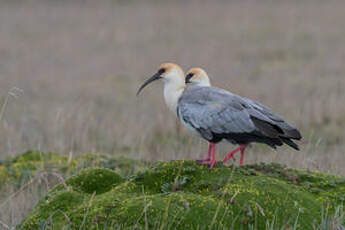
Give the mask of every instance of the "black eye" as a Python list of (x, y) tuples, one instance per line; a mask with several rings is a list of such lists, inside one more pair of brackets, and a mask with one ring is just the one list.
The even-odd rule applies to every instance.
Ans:
[(191, 78), (193, 77), (194, 73), (189, 73), (186, 77), (190, 79)]
[(186, 76), (185, 81), (186, 83), (190, 83), (190, 79), (194, 76), (194, 73), (190, 73)]
[(160, 68), (162, 69), (159, 69), (158, 73), (161, 75), (162, 74), (166, 71), (164, 68)]

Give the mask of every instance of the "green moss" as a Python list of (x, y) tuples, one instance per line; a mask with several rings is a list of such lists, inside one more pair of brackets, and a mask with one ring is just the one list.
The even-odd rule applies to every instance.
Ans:
[[(43, 226), (47, 227), (50, 226), (60, 227), (66, 225), (69, 221), (68, 216), (69, 210), (73, 209), (82, 203), (87, 198), (78, 192), (66, 190), (65, 191), (61, 191), (53, 196), (48, 196), (44, 199), (39, 202), (36, 209), (29, 215), (25, 222), (25, 225), (28, 226), (28, 229), (37, 229)], [(60, 229), (59, 227), (55, 229)]]
[(0, 186), (8, 183), (19, 186), (28, 181), (40, 172), (52, 172), (57, 173), (63, 177), (68, 177), (76, 173), (85, 168), (92, 167), (99, 167), (113, 170), (120, 175), (125, 177), (131, 175), (136, 172), (145, 169), (149, 164), (148, 162), (123, 158), (124, 157), (114, 158), (98, 154), (86, 154), (73, 158), (69, 158), (60, 154), (48, 152), (46, 153), (38, 151), (28, 151), (15, 157), (0, 160)]
[[(212, 171), (205, 166), (200, 166), (191, 161), (158, 162), (151, 168), (130, 177), (125, 180), (113, 171), (98, 168), (83, 170), (66, 181), (66, 186), (59, 185), (52, 189), (43, 200), (41, 200), (32, 213), (18, 226), (22, 229), (35, 229), (45, 223), (49, 223), (49, 226), (69, 227), (73, 229), (143, 229), (147, 227), (151, 229), (229, 229), (232, 225), (233, 229), (264, 229), (269, 222), (275, 221), (276, 225), (287, 228), (297, 223), (297, 229), (312, 229), (312, 223), (320, 222), (322, 210), (326, 202), (330, 213), (334, 210), (335, 206), (343, 202), (345, 189), (344, 178), (326, 174), (288, 169), (284, 166), (277, 164), (257, 164), (240, 167), (228, 167), (218, 164)], [(58, 209), (63, 215), (55, 214)], [(50, 217), (54, 212), (54, 218)]]
[(28, 151), (24, 153), (20, 155), (19, 155), (12, 160), (12, 163), (18, 163), (37, 162), (48, 161), (61, 162), (65, 162), (67, 161), (67, 157), (57, 154), (49, 152), (48, 153), (44, 153), (39, 151)]
[(91, 194), (95, 192), (99, 194), (109, 191), (112, 187), (122, 182), (123, 180), (119, 175), (114, 172), (110, 170), (103, 169), (99, 169), (87, 169), (81, 170), (78, 174), (73, 176), (67, 180), (66, 184), (72, 186), (73, 190), (74, 190)]
[(30, 179), (37, 173), (43, 171), (47, 172), (51, 171), (58, 172), (62, 174), (67, 174), (72, 171), (76, 168), (76, 162), (72, 161), (69, 161), (67, 157), (54, 153), (44, 153), (37, 151), (28, 151), (16, 157), (4, 159), (5, 160), (0, 161), (0, 178), (5, 178), (5, 180), (0, 180), (0, 186), (8, 183), (19, 186), (21, 185)]
[(102, 155), (90, 154), (85, 154), (83, 155), (75, 158), (75, 161), (78, 162), (78, 169), (92, 167), (98, 167), (102, 168), (111, 169), (113, 170), (120, 175), (124, 177), (134, 174), (136, 172), (146, 169), (150, 164), (150, 162), (139, 160), (130, 159), (122, 157), (113, 158)]

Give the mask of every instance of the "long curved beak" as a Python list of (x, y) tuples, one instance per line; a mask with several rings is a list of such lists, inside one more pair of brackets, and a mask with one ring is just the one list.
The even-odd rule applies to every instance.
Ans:
[(158, 72), (155, 74), (150, 78), (144, 82), (142, 86), (141, 86), (137, 92), (136, 96), (138, 96), (143, 89), (145, 87), (152, 82), (161, 78), (160, 73)]

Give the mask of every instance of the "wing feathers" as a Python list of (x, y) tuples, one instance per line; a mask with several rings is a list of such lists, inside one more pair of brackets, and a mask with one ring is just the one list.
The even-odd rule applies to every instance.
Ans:
[(301, 135), (298, 130), (294, 128), (284, 121), (282, 117), (273, 113), (270, 109), (258, 103), (231, 93), (227, 91), (213, 87), (198, 87), (194, 86), (186, 89), (179, 100), (178, 109), (179, 118), (184, 122), (187, 127), (191, 126), (199, 131), (200, 135), (209, 140), (212, 139), (213, 135), (220, 136), (225, 136), (228, 134), (237, 135), (252, 135), (254, 131), (256, 135), (247, 139), (252, 141), (254, 137), (271, 139), (273, 145), (281, 145), (283, 142), (295, 149), (299, 148), (291, 139), (301, 139)]

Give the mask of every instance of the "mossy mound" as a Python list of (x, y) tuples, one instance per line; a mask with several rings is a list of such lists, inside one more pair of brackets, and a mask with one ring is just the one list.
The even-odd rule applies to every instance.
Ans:
[(74, 190), (81, 192), (92, 194), (93, 193), (100, 194), (108, 191), (114, 186), (122, 182), (123, 181), (122, 177), (110, 170), (105, 170), (100, 168), (96, 169), (87, 170), (82, 170), (76, 175), (71, 177), (68, 181), (67, 185), (72, 186)]
[(54, 188), (41, 200), (32, 212), (20, 225), (19, 229), (79, 229), (231, 229), (263, 229), (274, 225), (274, 229), (289, 229), (292, 225), (298, 229), (313, 229), (313, 224), (317, 224), (321, 221), (322, 211), (327, 207), (328, 213), (332, 213), (335, 207), (344, 201), (345, 187), (345, 178), (331, 175), (290, 169), (278, 164), (256, 164), (239, 167), (218, 165), (212, 170), (205, 166), (198, 165), (192, 161), (159, 162), (153, 167), (126, 179), (122, 178), (113, 171), (98, 168), (84, 170)]
[(148, 162), (129, 159), (121, 157), (116, 158), (98, 154), (87, 154), (73, 158), (66, 157), (60, 154), (49, 152), (46, 153), (38, 151), (28, 151), (17, 156), (0, 160), (0, 186), (10, 183), (11, 185), (20, 186), (32, 178), (38, 173), (43, 172), (47, 173), (52, 172), (56, 173), (63, 177), (68, 177), (76, 173), (83, 168), (94, 167), (104, 168), (113, 170), (124, 177), (131, 175), (138, 171), (146, 168), (149, 164)]

